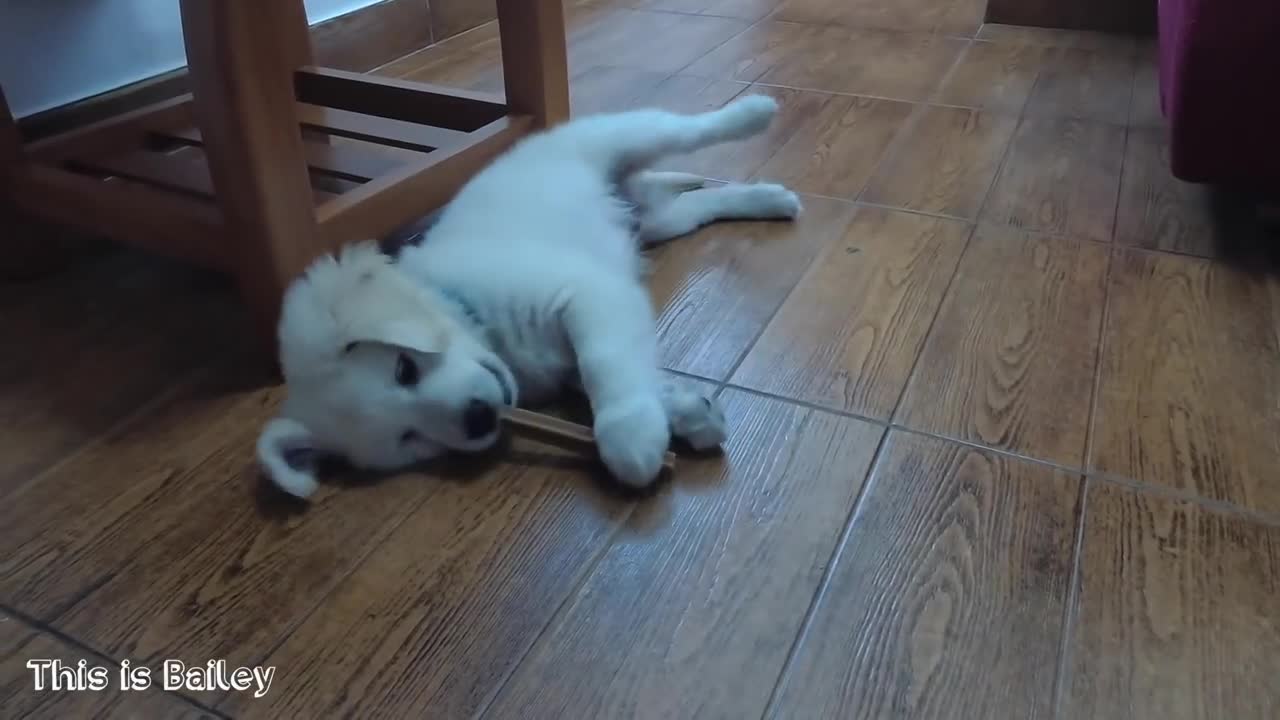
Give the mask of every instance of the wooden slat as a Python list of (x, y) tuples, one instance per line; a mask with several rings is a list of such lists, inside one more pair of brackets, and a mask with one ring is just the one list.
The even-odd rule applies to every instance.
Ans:
[(430, 154), (422, 162), (376, 179), (318, 208), (317, 216), (325, 246), (331, 248), (361, 238), (383, 236), (400, 226), (444, 204), (477, 172), (496, 156), (526, 134), (532, 122), (526, 115), (502, 118), (471, 134), (469, 143)]
[[(308, 166), (312, 171), (355, 182), (367, 182), (405, 164), (405, 158), (414, 157), (399, 148), (384, 148), (380, 151), (366, 150), (350, 143), (334, 145), (304, 141), (304, 149)], [(172, 132), (167, 136), (198, 146), (203, 146), (203, 138), (198, 128), (190, 127)]]
[(304, 127), (324, 131), (334, 135), (385, 145), (423, 152), (427, 152), (466, 143), (468, 133), (433, 126), (397, 120), (305, 103), (298, 103), (298, 117)]
[(159, 203), (154, 190), (126, 182), (106, 182), (63, 170), (31, 164), (18, 172), (9, 196), (19, 208), (95, 235), (104, 235), (119, 241), (172, 257), (225, 270), (229, 259), (220, 246), (224, 226), (217, 208), (212, 204), (172, 194)]
[(380, 76), (368, 75), (321, 67), (304, 67), (295, 75), (295, 83), (298, 99), (302, 102), (408, 122), (427, 124), (459, 131), (470, 132), (506, 115), (506, 103), (501, 95), (462, 90)]
[[(169, 154), (139, 150), (75, 160), (77, 164), (127, 179), (167, 189), (213, 198), (215, 191), (207, 162), (202, 152), (192, 149), (189, 151)], [(313, 199), (318, 203), (327, 202), (337, 194), (312, 187)]]
[(191, 107), (192, 97), (189, 93), (158, 103), (93, 124), (26, 145), (27, 152), (35, 158), (46, 160), (58, 160), (77, 155), (90, 154), (138, 144), (150, 132), (157, 132), (194, 123)]

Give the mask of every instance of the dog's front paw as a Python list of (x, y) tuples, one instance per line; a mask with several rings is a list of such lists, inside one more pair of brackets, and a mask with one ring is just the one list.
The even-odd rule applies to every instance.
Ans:
[(720, 111), (728, 136), (743, 139), (760, 133), (768, 127), (778, 111), (779, 106), (776, 100), (770, 96), (757, 94), (743, 97), (731, 102)]
[(594, 431), (600, 456), (611, 473), (619, 482), (634, 488), (644, 488), (656, 481), (661, 471), (664, 457), (670, 443), (670, 431), (666, 413), (658, 397), (640, 397), (633, 400), (604, 408), (595, 414)]
[(690, 389), (674, 383), (669, 383), (663, 387), (663, 403), (666, 410), (669, 424), (673, 435), (683, 440), (696, 451), (708, 451), (723, 444), (727, 438), (727, 424), (724, 413), (718, 401), (714, 398), (706, 397)]

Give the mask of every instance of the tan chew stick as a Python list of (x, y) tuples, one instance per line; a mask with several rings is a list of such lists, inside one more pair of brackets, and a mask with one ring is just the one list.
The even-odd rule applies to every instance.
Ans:
[[(551, 416), (518, 408), (507, 408), (503, 410), (506, 421), (515, 428), (533, 434), (539, 434), (560, 445), (570, 444), (582, 449), (595, 449), (595, 439), (591, 430), (584, 426)], [(662, 465), (666, 472), (673, 472), (676, 458), (674, 452), (666, 451)]]

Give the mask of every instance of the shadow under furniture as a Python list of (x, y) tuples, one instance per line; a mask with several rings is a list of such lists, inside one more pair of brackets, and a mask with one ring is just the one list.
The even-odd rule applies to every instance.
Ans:
[(497, 0), (506, 96), (468, 92), (314, 66), (303, 0), (181, 0), (181, 14), (192, 93), (42, 140), (24, 144), (0, 89), (0, 198), (32, 216), (232, 274), (257, 323), (258, 334), (272, 351), (282, 291), (313, 259), (348, 242), (381, 237), (439, 207), (492, 158), (529, 133), (568, 119), (569, 103), (564, 20), (561, 0)]

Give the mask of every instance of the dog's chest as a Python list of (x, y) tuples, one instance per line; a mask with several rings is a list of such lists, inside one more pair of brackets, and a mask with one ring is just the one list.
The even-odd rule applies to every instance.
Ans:
[(506, 363), (516, 377), (522, 401), (531, 402), (545, 401), (560, 392), (575, 370), (574, 353), (557, 312), (545, 311), (535, 306), (525, 307), (516, 306), (494, 314), (484, 313), (486, 335), (494, 350)]

